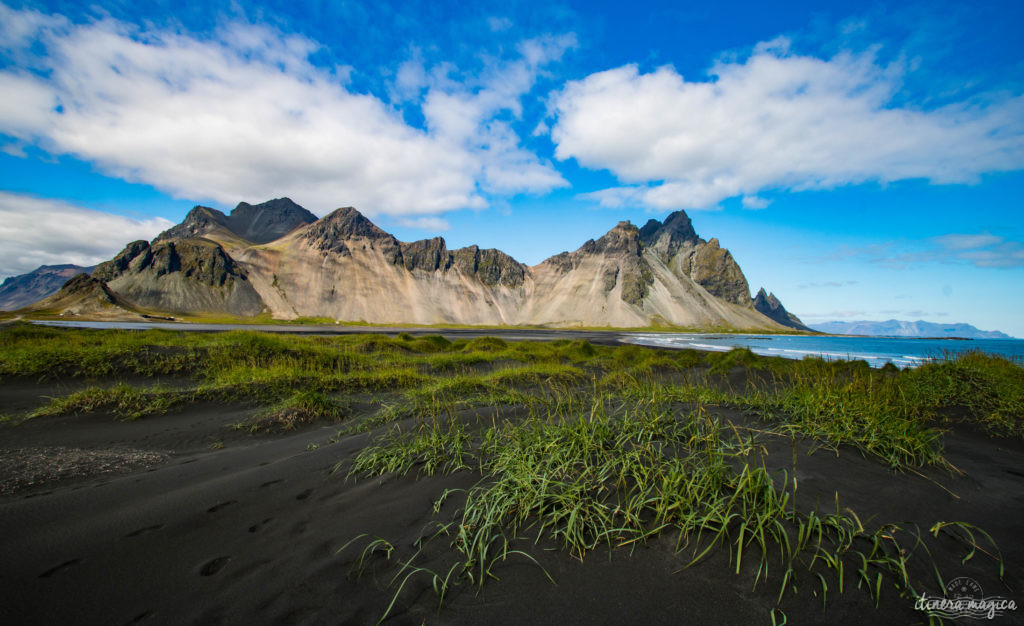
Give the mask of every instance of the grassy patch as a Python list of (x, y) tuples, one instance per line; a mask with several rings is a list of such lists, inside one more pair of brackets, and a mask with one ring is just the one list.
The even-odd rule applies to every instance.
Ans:
[(303, 391), (294, 394), (281, 402), (258, 413), (241, 426), (251, 432), (281, 430), (292, 430), (299, 426), (319, 422), (339, 422), (350, 416), (351, 408), (348, 403), (316, 391)]
[(66, 396), (54, 398), (46, 405), (28, 414), (27, 418), (47, 417), (108, 411), (126, 420), (134, 420), (145, 416), (165, 413), (170, 408), (182, 401), (181, 394), (159, 387), (140, 389), (124, 384), (120, 384), (114, 387), (90, 387)]
[(468, 468), (468, 448), (470, 439), (463, 424), (456, 422), (442, 423), (436, 420), (422, 425), (410, 432), (394, 429), (378, 439), (376, 443), (362, 450), (352, 464), (348, 475), (372, 476), (390, 473), (406, 474), (415, 467), (421, 473), (428, 476), (440, 471), (448, 473)]

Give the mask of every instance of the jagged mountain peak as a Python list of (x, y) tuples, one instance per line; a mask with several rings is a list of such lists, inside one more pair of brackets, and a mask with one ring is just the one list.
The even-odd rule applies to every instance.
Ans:
[(240, 202), (228, 216), (216, 209), (200, 205), (193, 207), (181, 223), (162, 233), (153, 240), (154, 243), (172, 239), (184, 239), (204, 237), (219, 228), (227, 229), (230, 233), (253, 243), (262, 244), (278, 239), (299, 227), (317, 221), (316, 216), (287, 198), (278, 198), (256, 205)]
[(379, 227), (353, 207), (343, 207), (337, 209), (317, 221), (308, 232), (314, 232), (336, 238), (347, 239), (355, 237), (361, 237), (373, 239), (387, 238), (394, 239), (394, 237)]
[(217, 227), (226, 227), (228, 219), (226, 215), (217, 209), (196, 204), (187, 214), (182, 222), (163, 232), (153, 239), (154, 243), (171, 239), (181, 239), (202, 237)]
[(342, 207), (332, 212), (308, 226), (300, 237), (311, 246), (323, 252), (346, 256), (350, 255), (352, 245), (360, 245), (354, 241), (360, 240), (371, 248), (380, 250), (387, 262), (393, 265), (402, 263), (402, 251), (400, 242), (392, 235), (381, 229), (353, 207)]
[(244, 202), (239, 203), (226, 220), (225, 225), (234, 233), (253, 243), (262, 244), (275, 240), (302, 226), (317, 221), (316, 216), (290, 199), (286, 197), (271, 200), (255, 205)]
[(762, 303), (772, 308), (777, 308), (782, 305), (773, 292), (766, 292), (765, 288), (761, 287), (753, 300), (758, 303)]
[(788, 312), (774, 293), (769, 293), (762, 286), (753, 299), (754, 309), (776, 322), (785, 326), (799, 330), (811, 330), (796, 316)]
[(640, 231), (640, 238), (645, 246), (656, 251), (663, 261), (667, 261), (676, 255), (680, 248), (687, 244), (698, 245), (701, 241), (693, 228), (691, 220), (684, 211), (678, 211), (669, 215), (663, 223), (653, 219), (649, 220)]
[(269, 200), (256, 205), (253, 205), (247, 202), (240, 202), (231, 212), (231, 217), (240, 212), (250, 211), (254, 209), (268, 209), (280, 212), (303, 212), (313, 217), (313, 221), (315, 221), (315, 216), (304, 208), (287, 197), (282, 197)]
[(638, 256), (642, 253), (639, 229), (629, 221), (620, 221), (618, 224), (590, 246), (584, 245), (589, 248), (586, 252), (609, 253), (623, 253)]

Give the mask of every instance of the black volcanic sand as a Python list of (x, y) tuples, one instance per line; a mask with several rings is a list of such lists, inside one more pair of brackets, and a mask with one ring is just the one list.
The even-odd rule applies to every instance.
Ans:
[[(165, 455), (163, 461), (27, 487), (0, 498), (0, 624), (375, 623), (396, 592), (385, 586), (398, 570), (377, 557), (359, 580), (351, 573), (360, 548), (338, 549), (361, 533), (389, 538), (408, 559), (422, 530), (432, 519), (448, 520), (459, 505), (457, 496), (435, 516), (432, 505), (445, 489), (472, 487), (480, 475), (466, 470), (450, 476), (348, 479), (330, 469), (358, 453), (374, 433), (336, 437), (336, 426), (313, 426), (283, 434), (250, 434), (229, 428), (256, 410), (242, 405), (203, 404), (127, 423), (106, 414), (40, 419), (0, 427), (0, 453), (57, 446), (88, 451), (154, 451)], [(399, 595), (387, 623), (599, 624), (606, 623), (767, 624), (778, 593), (779, 571), (752, 590), (754, 557), (737, 576), (725, 550), (687, 570), (688, 552), (675, 553), (675, 536), (664, 536), (632, 549), (596, 550), (577, 560), (546, 539), (534, 544), (535, 530), (514, 546), (533, 555), (557, 583), (526, 559), (511, 557), (480, 590), (466, 584), (453, 590), (441, 611), (427, 577), (413, 577)], [(886, 522), (915, 523), (925, 532), (936, 521), (968, 521), (993, 535), (1006, 562), (1005, 586), (993, 561), (981, 553), (962, 565), (963, 549), (949, 540), (928, 540), (946, 580), (965, 575), (977, 580), (986, 593), (1024, 601), (1024, 544), (1019, 540), (1024, 518), (1024, 444), (960, 429), (946, 434), (946, 458), (964, 474), (934, 469), (897, 473), (852, 449), (814, 451), (807, 441), (766, 438), (769, 467), (792, 471), (795, 454), (799, 507), (834, 512), (835, 491), (868, 527)], [(805, 574), (796, 594), (788, 592), (780, 606), (791, 624), (928, 623), (887, 581), (878, 607), (848, 573), (842, 595), (830, 581), (826, 609), (813, 592), (821, 583)], [(39, 398), (73, 390), (75, 385), (14, 380), (0, 385), (0, 405), (7, 411), (40, 404)], [(417, 564), (445, 571), (450, 562), (439, 550), (425, 553)], [(710, 407), (712, 414), (747, 424), (751, 418), (731, 409)], [(1024, 609), (996, 623), (1020, 622)], [(925, 591), (941, 594), (936, 582)]]

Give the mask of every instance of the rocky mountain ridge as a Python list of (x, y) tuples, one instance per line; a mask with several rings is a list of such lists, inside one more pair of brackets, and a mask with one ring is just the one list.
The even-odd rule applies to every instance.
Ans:
[(450, 251), (442, 237), (403, 243), (351, 207), (340, 208), (319, 219), (286, 198), (255, 205), (241, 203), (229, 215), (197, 205), (182, 222), (158, 236), (153, 242), (131, 242), (119, 255), (95, 268), (94, 277), (125, 302), (148, 310), (184, 314), (210, 313), (249, 316), (267, 312), (278, 318), (320, 317), (372, 323), (469, 324), (636, 327), (659, 326), (714, 327), (765, 330), (793, 327), (800, 322), (793, 316), (767, 317), (757, 307), (740, 267), (717, 239), (701, 240), (684, 211), (673, 213), (663, 222), (651, 219), (641, 228), (623, 221), (597, 239), (528, 267), (501, 251), (471, 246)]
[(153, 244), (164, 240), (202, 237), (220, 229), (224, 229), (246, 241), (256, 244), (268, 243), (279, 238), (300, 227), (317, 221), (316, 216), (287, 198), (278, 198), (256, 205), (241, 202), (227, 215), (215, 209), (198, 205), (189, 212), (181, 223), (155, 237)]

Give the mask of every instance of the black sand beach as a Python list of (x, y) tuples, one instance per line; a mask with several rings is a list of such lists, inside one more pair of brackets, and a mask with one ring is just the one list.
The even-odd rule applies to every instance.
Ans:
[[(847, 573), (843, 591), (804, 571), (796, 589), (777, 602), (781, 572), (770, 558), (768, 580), (755, 584), (756, 557), (737, 566), (727, 548), (714, 551), (689, 569), (690, 551), (676, 552), (677, 537), (672, 531), (631, 546), (611, 549), (599, 546), (577, 559), (536, 528), (520, 530), (513, 546), (531, 556), (509, 555), (482, 587), (466, 583), (450, 590), (441, 609), (428, 576), (411, 576), (399, 593), (389, 581), (409, 574), (373, 554), (359, 577), (353, 571), (365, 542), (342, 547), (362, 533), (386, 538), (408, 559), (431, 520), (452, 520), (465, 494), (455, 494), (434, 513), (434, 502), (448, 489), (467, 489), (481, 480), (473, 470), (417, 477), (416, 472), (346, 479), (348, 463), (390, 423), (366, 433), (339, 434), (339, 424), (311, 424), (284, 432), (251, 432), (230, 428), (260, 410), (250, 403), (201, 401), (132, 421), (122, 421), (107, 410), (0, 425), (0, 452), (5, 460), (0, 516), (0, 620), (4, 624), (374, 623), (387, 611), (387, 623), (481, 624), (572, 623), (771, 624), (774, 606), (792, 624), (928, 623), (928, 618), (886, 578), (877, 602)], [(930, 466), (897, 471), (850, 446), (829, 450), (809, 438), (762, 437), (766, 469), (798, 480), (794, 507), (830, 512), (850, 508), (865, 526), (892, 523), (920, 530), (945, 580), (968, 575), (989, 595), (1024, 600), (1024, 545), (1019, 539), (1024, 510), (1024, 446), (1019, 438), (994, 438), (969, 425), (957, 425), (945, 434), (944, 456), (955, 470)], [(7, 376), (0, 385), (0, 408), (9, 416), (85, 386), (81, 379)], [(927, 530), (940, 521), (963, 521), (986, 531), (998, 545), (1006, 570), (1002, 581), (996, 561), (980, 551), (964, 563), (965, 548), (942, 533), (934, 539)], [(424, 548), (415, 565), (443, 572), (449, 567), (442, 539)], [(708, 405), (705, 410), (720, 420), (757, 429), (760, 422), (733, 407)], [(942, 594), (928, 563), (920, 562), (924, 592)], [(742, 386), (752, 373), (733, 367), (720, 384)], [(53, 456), (72, 461), (81, 455), (82, 466), (62, 476)], [(366, 395), (354, 399), (355, 416), (375, 410)], [(588, 332), (589, 341), (614, 345), (615, 338)], [(1019, 623), (1024, 614), (1016, 610), (996, 622)], [(487, 411), (474, 410), (461, 417), (486, 419)], [(29, 479), (34, 463), (49, 469)], [(89, 455), (108, 454), (106, 467)], [(411, 428), (416, 418), (406, 418), (396, 424)], [(163, 382), (172, 387), (183, 382), (170, 376)]]

